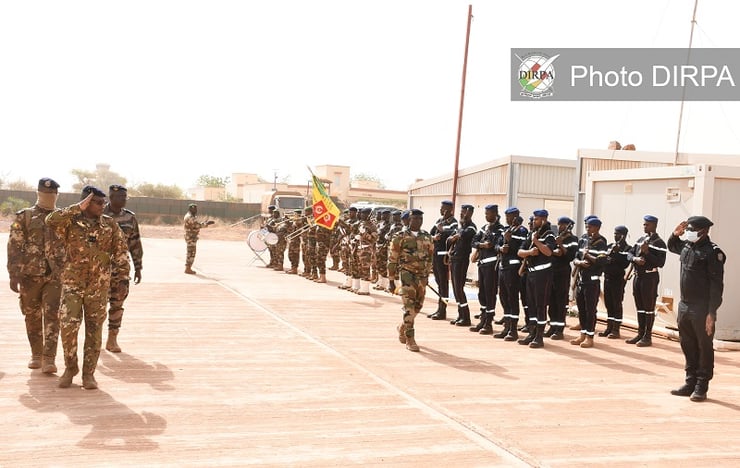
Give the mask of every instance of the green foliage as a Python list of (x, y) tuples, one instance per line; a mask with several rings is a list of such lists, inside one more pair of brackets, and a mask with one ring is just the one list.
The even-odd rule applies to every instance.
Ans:
[(29, 206), (28, 202), (22, 199), (12, 197), (8, 197), (0, 206), (0, 212), (2, 215), (7, 216), (17, 212), (18, 211)]
[(184, 199), (185, 196), (182, 190), (176, 185), (169, 186), (160, 184), (154, 185), (150, 183), (145, 183), (137, 185), (128, 188), (129, 196), (149, 197), (156, 198)]
[(25, 181), (24, 180), (18, 179), (19, 180), (7, 182), (7, 186), (9, 190), (24, 191), (34, 191), (37, 189)]
[(109, 186), (115, 184), (126, 186), (127, 179), (119, 174), (110, 170), (110, 165), (102, 163), (98, 163), (95, 170), (74, 169), (69, 172), (78, 179), (78, 182), (73, 184), (73, 190), (80, 191), (85, 185), (92, 185), (106, 192)]
[(229, 181), (230, 181), (230, 177), (219, 177), (207, 175), (201, 175), (197, 180), (196, 185), (203, 187), (211, 187), (224, 188)]
[(352, 181), (369, 181), (377, 183), (378, 188), (383, 189), (385, 188), (385, 185), (380, 178), (374, 175), (365, 173), (360, 173), (352, 176)]

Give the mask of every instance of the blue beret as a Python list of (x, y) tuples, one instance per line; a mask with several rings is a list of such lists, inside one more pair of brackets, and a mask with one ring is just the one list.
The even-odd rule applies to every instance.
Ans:
[(411, 211), (410, 209), (410, 214), (416, 216), (423, 216), (424, 212), (419, 209), (412, 209)]
[(658, 218), (652, 215), (646, 215), (642, 218), (647, 222), (652, 222), (656, 223), (658, 222)]
[(520, 212), (518, 208), (514, 207), (510, 207), (505, 210), (505, 214), (517, 214)]
[(602, 225), (602, 221), (597, 217), (591, 217), (593, 218), (589, 218), (587, 222), (586, 220), (586, 224), (590, 226), (596, 226), (600, 227)]
[(586, 216), (583, 221), (584, 221), (584, 223), (588, 222), (588, 220), (592, 218), (596, 218), (597, 216), (593, 214)]
[(358, 211), (357, 207), (352, 206), (352, 207), (349, 208), (349, 211), (352, 212), (352, 211), (356, 212)]
[(392, 216), (400, 216), (402, 213), (402, 211), (400, 210), (393, 210), (392, 212)]
[(474, 206), (470, 204), (463, 204), (462, 206), (461, 204), (461, 209), (466, 210), (474, 210)]
[(485, 210), (494, 210), (498, 211), (498, 205), (496, 204), (489, 204), (485, 206)]
[(410, 214), (410, 211), (408, 210), (404, 210), (401, 215), (401, 219), (405, 219), (409, 218)]
[(123, 192), (127, 192), (127, 189), (123, 186), (118, 184), (114, 184), (109, 186), (109, 193), (123, 191)]
[(701, 229), (708, 228), (713, 226), (713, 222), (707, 218), (703, 216), (692, 216), (687, 219), (688, 224), (690, 225), (695, 229)]
[(370, 213), (372, 212), (372, 208), (368, 207), (365, 207), (360, 210), (361, 213)]
[(381, 212), (379, 213), (384, 214), (390, 214), (391, 212), (391, 210), (389, 209), (384, 209), (379, 211)]
[(544, 217), (544, 218), (548, 217), (549, 214), (547, 210), (543, 209), (538, 209), (540, 210), (535, 210), (533, 213), (534, 216), (539, 217)]
[(622, 225), (619, 225), (614, 228), (614, 230), (615, 232), (623, 235), (627, 235), (628, 233), (628, 229), (626, 226)]
[(38, 183), (38, 189), (57, 189), (59, 188), (59, 184), (57, 182), (50, 178), (41, 178)]
[(566, 216), (561, 216), (563, 217), (558, 218), (558, 224), (574, 224), (574, 221), (570, 218)]
[(441, 205), (453, 206), (453, 202), (450, 200), (442, 200), (441, 203)]
[(83, 199), (87, 197), (91, 192), (94, 196), (105, 197), (105, 193), (96, 187), (88, 185), (82, 189), (81, 195), (81, 199)]

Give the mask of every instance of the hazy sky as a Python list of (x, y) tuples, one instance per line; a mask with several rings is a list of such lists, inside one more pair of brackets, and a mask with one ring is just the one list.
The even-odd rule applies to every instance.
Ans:
[[(72, 189), (71, 169), (93, 170), (96, 163), (107, 163), (131, 183), (146, 182), (191, 187), (201, 174), (228, 178), (233, 172), (251, 172), (271, 180), (274, 173), (297, 184), (309, 178), (305, 165), (339, 164), (351, 166), (353, 176), (362, 173), (379, 177), (388, 188), (404, 189), (416, 179), (442, 175), (453, 171), (468, 1), (351, 1), (93, 1), (13, 1), (0, 2), (0, 175), (9, 180), (24, 179), (32, 183), (42, 176), (55, 177), (66, 191)], [(606, 148), (610, 140), (634, 144), (641, 150), (674, 151), (680, 103), (606, 102), (510, 102), (510, 48), (599, 47), (688, 47), (693, 0), (550, 1), (532, 0), (528, 2), (494, 1), (474, 2), (460, 162), (462, 168), (511, 154), (575, 159), (578, 148)], [(740, 105), (735, 102), (686, 104), (680, 151), (740, 154)], [(738, 1), (699, 1), (694, 47), (740, 47), (737, 31)]]

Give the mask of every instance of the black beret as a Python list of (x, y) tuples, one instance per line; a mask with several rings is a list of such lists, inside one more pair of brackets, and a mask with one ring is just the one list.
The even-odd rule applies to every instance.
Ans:
[(403, 213), (402, 212), (401, 210), (395, 210), (393, 211), (392, 212), (392, 216), (399, 216)]
[(127, 192), (127, 191), (126, 187), (123, 186), (118, 184), (114, 184), (109, 186), (109, 193), (117, 192), (120, 191)]
[(707, 218), (703, 216), (693, 216), (688, 218), (687, 222), (695, 229), (701, 229), (708, 228), (713, 226), (713, 222)]
[(453, 206), (453, 202), (450, 200), (442, 200), (441, 203), (441, 205)]
[(38, 183), (38, 189), (57, 189), (59, 188), (59, 184), (57, 182), (50, 178), (41, 178)]
[(592, 217), (585, 223), (590, 226), (595, 226), (599, 227), (602, 225), (602, 221), (597, 217)]
[(510, 207), (505, 210), (505, 214), (517, 214), (520, 212), (518, 208), (516, 207)]
[(423, 216), (424, 212), (419, 209), (412, 209), (411, 211), (410, 209), (410, 214), (416, 216)]
[(474, 211), (474, 206), (470, 204), (463, 204), (462, 206), (461, 204), (461, 209), (466, 210)]
[(271, 211), (276, 209), (276, 206), (274, 205), (270, 205), (266, 208)]
[(356, 212), (358, 211), (357, 207), (352, 206), (352, 207), (349, 208), (349, 211), (352, 212), (352, 211)]
[(548, 211), (544, 209), (540, 209), (538, 210), (534, 210), (533, 213), (534, 216), (539, 217), (547, 218), (549, 215)]
[(626, 226), (622, 225), (619, 225), (614, 228), (615, 233), (618, 233), (623, 235), (627, 235), (628, 233), (628, 229)]
[(83, 199), (87, 197), (91, 192), (94, 196), (105, 197), (105, 193), (96, 187), (88, 185), (82, 189), (81, 195), (81, 199)]
[(570, 218), (566, 216), (561, 216), (563, 217), (558, 218), (558, 224), (574, 224), (574, 221)]
[(410, 211), (408, 210), (404, 210), (401, 215), (401, 219), (407, 219), (410, 215)]
[(372, 212), (372, 208), (368, 207), (365, 207), (361, 209), (360, 212), (365, 213), (370, 213)]
[(494, 210), (498, 211), (498, 205), (496, 204), (489, 204), (485, 206), (485, 210)]

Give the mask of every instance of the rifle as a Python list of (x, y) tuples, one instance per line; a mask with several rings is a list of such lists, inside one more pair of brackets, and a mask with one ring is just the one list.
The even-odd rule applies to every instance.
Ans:
[(446, 304), (450, 303), (449, 302), (449, 299), (445, 298), (443, 298), (437, 290), (428, 283), (427, 282), (427, 287), (433, 291), (438, 297), (438, 298)]
[[(546, 225), (544, 223), (535, 233), (534, 231), (530, 233), (530, 247), (538, 248), (534, 244), (534, 239), (544, 234), (548, 229), (545, 228)], [(528, 256), (523, 258), (522, 262), (518, 271), (519, 277), (523, 276), (527, 271), (530, 256)]]

